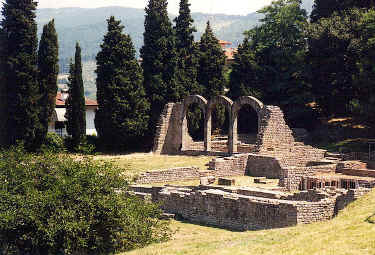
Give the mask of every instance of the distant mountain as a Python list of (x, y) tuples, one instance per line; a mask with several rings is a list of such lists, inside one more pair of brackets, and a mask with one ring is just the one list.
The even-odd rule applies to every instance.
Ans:
[[(143, 43), (144, 19), (145, 14), (143, 9), (128, 8), (122, 7), (105, 7), (95, 9), (73, 8), (49, 9), (38, 9), (37, 14), (38, 31), (41, 33), (43, 25), (54, 18), (59, 37), (60, 51), (60, 58), (69, 58), (73, 56), (75, 43), (76, 41), (80, 42), (84, 56), (95, 56), (99, 49), (100, 44), (106, 31), (106, 19), (113, 14), (118, 19), (120, 19), (125, 26), (125, 31), (130, 34), (138, 52)], [(223, 40), (232, 42), (235, 47), (243, 40), (243, 32), (255, 26), (263, 15), (256, 13), (251, 13), (245, 16), (235, 15), (215, 14), (193, 13), (192, 15), (197, 29), (196, 38), (198, 40), (204, 31), (207, 21), (210, 20), (217, 37)], [(304, 0), (303, 5), (310, 12), (313, 0)], [(172, 21), (176, 16), (170, 15)]]

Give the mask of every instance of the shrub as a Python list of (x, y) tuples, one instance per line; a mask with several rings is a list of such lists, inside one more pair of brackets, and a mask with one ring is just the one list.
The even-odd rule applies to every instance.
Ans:
[(144, 246), (151, 243), (167, 240), (171, 233), (167, 222), (158, 220), (161, 212), (157, 205), (149, 203), (123, 192), (127, 187), (126, 181), (121, 177), (120, 170), (109, 164), (101, 164), (86, 158), (75, 159), (68, 156), (48, 153), (37, 155), (27, 153), (19, 146), (0, 152), (0, 254), (101, 254), (111, 254)]
[(86, 155), (94, 154), (96, 150), (96, 145), (93, 138), (92, 139), (91, 135), (89, 140), (88, 137), (84, 137), (81, 142), (77, 145), (75, 145), (73, 140), (72, 137), (66, 137), (64, 143), (65, 141), (65, 147), (71, 152), (78, 153)]
[(61, 152), (65, 150), (64, 139), (60, 136), (54, 133), (47, 133), (47, 135), (44, 143), (41, 148), (43, 152), (44, 151), (49, 151), (57, 153), (57, 152)]

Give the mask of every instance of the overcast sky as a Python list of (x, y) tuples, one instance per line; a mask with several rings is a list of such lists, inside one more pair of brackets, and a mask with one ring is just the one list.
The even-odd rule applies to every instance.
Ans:
[[(270, 4), (272, 0), (190, 0), (192, 12), (238, 14), (244, 15), (258, 10), (264, 6)], [(52, 8), (71, 7), (94, 8), (108, 6), (120, 6), (138, 8), (144, 8), (148, 0), (35, 0), (39, 3), (38, 8)], [(176, 14), (178, 11), (178, 7), (180, 0), (169, 0), (169, 12)]]

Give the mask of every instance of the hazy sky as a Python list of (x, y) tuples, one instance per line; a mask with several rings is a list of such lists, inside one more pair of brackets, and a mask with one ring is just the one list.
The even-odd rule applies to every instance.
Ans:
[[(190, 0), (192, 12), (216, 13), (237, 14), (245, 15), (258, 10), (264, 6), (270, 4), (272, 0)], [(71, 7), (94, 8), (106, 6), (119, 6), (139, 8), (144, 8), (148, 0), (35, 0), (39, 2), (38, 8), (52, 8)], [(178, 7), (180, 0), (169, 0), (169, 12), (174, 13), (178, 13)]]

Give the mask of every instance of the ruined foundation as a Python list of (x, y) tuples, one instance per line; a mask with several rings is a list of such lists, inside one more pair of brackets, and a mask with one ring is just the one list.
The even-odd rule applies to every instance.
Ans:
[[(297, 142), (285, 121), (283, 112), (276, 106), (268, 106), (253, 97), (242, 97), (234, 102), (225, 96), (218, 96), (208, 101), (199, 95), (187, 97), (182, 103), (171, 103), (166, 105), (158, 123), (153, 152), (159, 154), (220, 155), (209, 163), (209, 171), (200, 171), (194, 168), (174, 169), (144, 173), (136, 183), (168, 182), (178, 180), (189, 180), (203, 176), (224, 177), (245, 175), (279, 179), (278, 190), (242, 188), (224, 188), (219, 186), (179, 187), (132, 187), (137, 195), (161, 203), (166, 212), (175, 214), (191, 221), (240, 230), (257, 229), (293, 226), (300, 223), (308, 223), (330, 219), (349, 203), (375, 187), (375, 170), (370, 169), (374, 164), (344, 160), (352, 159), (354, 155), (344, 155), (334, 154)], [(240, 141), (237, 132), (238, 113), (243, 105), (250, 105), (258, 114), (258, 131), (255, 144), (243, 146)], [(230, 114), (230, 122), (228, 138), (225, 142), (212, 141), (211, 132), (211, 112), (217, 104), (223, 104)], [(194, 102), (203, 110), (205, 117), (205, 131), (204, 142), (195, 143), (188, 133), (186, 116), (188, 107)]]

